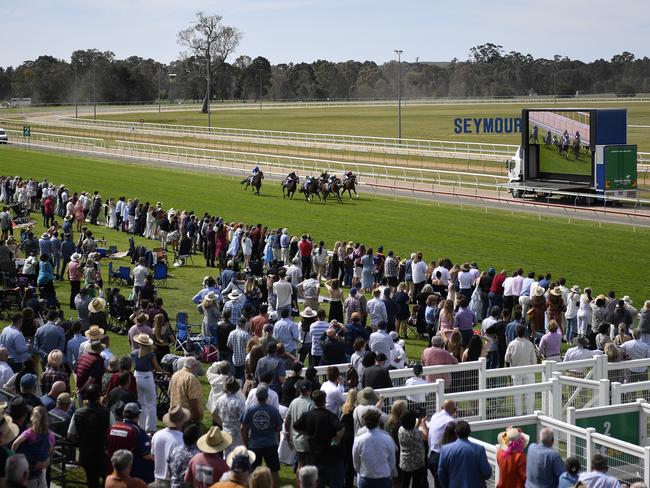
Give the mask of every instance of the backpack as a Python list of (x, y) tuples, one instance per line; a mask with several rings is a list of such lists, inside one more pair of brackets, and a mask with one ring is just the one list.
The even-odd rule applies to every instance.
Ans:
[(358, 374), (356, 370), (352, 364), (350, 364), (346, 372), (346, 384), (348, 388), (348, 389), (357, 387), (359, 383), (359, 378)]

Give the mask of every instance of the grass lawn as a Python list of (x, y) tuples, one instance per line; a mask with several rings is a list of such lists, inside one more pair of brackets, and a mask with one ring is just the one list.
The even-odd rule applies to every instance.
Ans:
[[(444, 205), (436, 206), (404, 199), (396, 200), (365, 195), (362, 187), (362, 198), (340, 204), (309, 204), (299, 199), (292, 201), (283, 200), (278, 184), (265, 184), (260, 198), (244, 191), (236, 178), (180, 171), (0, 147), (0, 173), (65, 183), (72, 191), (99, 190), (103, 197), (137, 196), (143, 201), (162, 201), (165, 208), (192, 209), (198, 214), (208, 212), (225, 217), (227, 221), (262, 223), (270, 227), (287, 226), (292, 233), (308, 232), (331, 248), (335, 240), (354, 240), (373, 247), (382, 244), (403, 257), (414, 250), (421, 250), (427, 260), (448, 256), (455, 262), (476, 260), (483, 269), (491, 265), (511, 270), (519, 266), (538, 272), (552, 271), (554, 277), (565, 276), (569, 285), (592, 286), (596, 294), (613, 289), (621, 296), (627, 293), (638, 304), (650, 296), (650, 282), (642, 278), (648, 270), (647, 257), (650, 253), (650, 231), (590, 223), (533, 217), (525, 215)], [(201, 323), (191, 298), (200, 287), (203, 276), (209, 274), (200, 255), (195, 255), (194, 264), (170, 270), (173, 275), (159, 291), (171, 316), (180, 311), (188, 311), (193, 324)], [(128, 235), (100, 227), (91, 227), (95, 234), (124, 251), (128, 245)], [(125, 336), (113, 336), (112, 350), (119, 355), (130, 350)], [(406, 343), (409, 358), (419, 358), (424, 342), (411, 339)], [(62, 303), (66, 303), (69, 289), (66, 282), (57, 284), (57, 293)], [(283, 483), (291, 483), (291, 473), (283, 468)], [(153, 242), (138, 238), (135, 243), (154, 248)], [(35, 215), (37, 234), (43, 231), (39, 216)], [(124, 260), (116, 260), (113, 266), (130, 265)], [(103, 267), (105, 280), (107, 265), (105, 261)], [(207, 398), (208, 385), (203, 378)]]
[[(397, 120), (396, 107), (346, 107), (254, 110), (250, 109), (238, 110), (232, 109), (222, 110), (216, 102), (213, 106), (212, 123), (213, 127), (228, 127), (285, 131), (362, 135), (390, 137), (397, 137)], [(454, 119), (458, 117), (521, 117), (521, 110), (528, 105), (502, 105), (411, 106), (407, 103), (402, 110), (402, 134), (404, 138), (520, 144), (522, 134), (472, 133), (455, 134), (454, 129)], [(104, 119), (147, 122), (154, 123), (207, 126), (207, 116), (198, 110), (180, 112), (111, 114), (98, 116)], [(650, 103), (628, 103), (623, 100), (615, 103), (580, 103), (580, 108), (587, 107), (601, 108), (628, 107), (628, 124), (650, 125)], [(649, 128), (629, 128), (628, 140), (629, 144), (639, 144), (639, 151), (650, 151)]]
[(566, 157), (562, 154), (560, 154), (555, 146), (546, 147), (544, 144), (540, 144), (540, 172), (549, 173), (555, 173), (571, 175), (582, 175), (591, 176), (592, 171), (591, 155), (587, 153), (582, 149), (577, 160), (571, 147)]

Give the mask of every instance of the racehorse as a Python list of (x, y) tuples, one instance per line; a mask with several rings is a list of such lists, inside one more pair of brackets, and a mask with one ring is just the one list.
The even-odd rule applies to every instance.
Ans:
[(339, 203), (342, 203), (340, 195), (341, 185), (341, 180), (336, 177), (330, 182), (329, 179), (323, 180), (322, 178), (319, 182), (320, 190), (323, 195), (322, 201), (326, 201), (330, 193), (334, 193)]
[(320, 201), (319, 186), (319, 181), (315, 179), (307, 180), (302, 186), (301, 184), (299, 191), (304, 194), (305, 198), (310, 203), (313, 195), (317, 195)]
[(580, 140), (579, 138), (575, 138), (573, 144), (573, 150), (575, 158), (578, 159), (580, 158)]
[(352, 175), (345, 178), (341, 184), (342, 192), (348, 191), (349, 197), (352, 199), (351, 192), (354, 192), (356, 198), (360, 198), (356, 190), (356, 175)]
[[(295, 172), (291, 172), (285, 179), (281, 184), (282, 189), (283, 193), (283, 198), (289, 197), (288, 198), (292, 199), (298, 187), (299, 179)], [(286, 190), (286, 196), (285, 193), (285, 188)]]
[(250, 185), (254, 193), (256, 193), (259, 197), (262, 184), (262, 180), (264, 179), (264, 173), (260, 170), (259, 172), (246, 178), (242, 184), (245, 183), (246, 185), (244, 189), (247, 190)]

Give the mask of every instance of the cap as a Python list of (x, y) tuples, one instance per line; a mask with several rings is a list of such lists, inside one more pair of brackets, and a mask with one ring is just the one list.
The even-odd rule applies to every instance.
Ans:
[(312, 391), (312, 385), (310, 381), (308, 380), (301, 380), (296, 383), (296, 389), (302, 393), (306, 393), (310, 391)]
[(36, 375), (30, 373), (26, 373), (28, 374), (23, 375), (20, 381), (20, 388), (23, 389), (31, 389), (36, 387), (37, 385), (37, 379)]
[(395, 342), (399, 339), (399, 336), (397, 332), (393, 331), (392, 330), (389, 334), (390, 338)]
[(126, 404), (124, 408), (123, 413), (124, 416), (131, 415), (139, 415), (142, 411), (140, 405), (136, 402), (131, 402), (127, 404)]

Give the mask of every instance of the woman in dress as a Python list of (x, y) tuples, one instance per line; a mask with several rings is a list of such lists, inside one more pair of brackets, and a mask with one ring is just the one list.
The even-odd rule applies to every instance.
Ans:
[(366, 293), (371, 291), (373, 282), (373, 249), (369, 248), (366, 253), (366, 254), (361, 257), (361, 293)]
[(204, 297), (202, 301), (197, 307), (198, 312), (203, 315), (202, 324), (202, 334), (204, 338), (211, 338), (216, 342), (217, 334), (217, 326), (221, 316), (220, 310), (217, 305), (217, 297), (214, 292), (210, 292)]
[(526, 481), (526, 454), (524, 452), (529, 440), (529, 436), (522, 432), (521, 429), (511, 427), (504, 432), (500, 433), (498, 437), (499, 448), (497, 452), (497, 461), (499, 468), (499, 479), (497, 484), (497, 488), (524, 488)]
[(591, 326), (592, 316), (591, 301), (592, 303), (592, 292), (591, 288), (585, 288), (584, 291), (580, 297), (579, 306), (577, 314), (577, 332), (579, 337), (585, 337)]
[(82, 229), (82, 225), (85, 219), (85, 215), (83, 205), (80, 199), (76, 203), (74, 207), (74, 218), (76, 225), (76, 230), (80, 233)]
[(329, 276), (330, 279), (339, 279), (340, 268), (340, 264), (342, 264), (342, 260), (341, 260), (339, 255), (342, 245), (341, 241), (336, 241), (333, 250), (331, 265)]
[(111, 229), (117, 229), (117, 223), (116, 204), (113, 198), (109, 198), (107, 205), (108, 205), (108, 212), (107, 227)]
[(170, 353), (170, 348), (171, 344), (174, 340), (174, 336), (169, 322), (163, 313), (157, 313), (153, 319), (153, 331), (154, 349), (156, 357), (160, 363), (165, 355)]
[(324, 246), (324, 241), (320, 241), (318, 246), (312, 250), (312, 271), (318, 274), (317, 278), (319, 283), (325, 271), (328, 258), (328, 254), (327, 250)]
[(402, 417), (400, 426), (398, 432), (398, 443), (399, 449), (398, 466), (401, 471), (401, 488), (418, 488), (426, 486), (427, 474), (425, 459), (426, 457), (425, 446), (428, 436), (428, 430), (425, 417), (418, 419), (415, 410), (408, 410)]
[(410, 300), (407, 292), (406, 291), (406, 282), (400, 282), (397, 288), (394, 298), (396, 305), (396, 329), (400, 337), (406, 339), (408, 338), (408, 319), (410, 315), (409, 304)]
[(140, 333), (133, 338), (133, 342), (139, 344), (139, 348), (131, 352), (131, 357), (135, 366), (135, 376), (138, 400), (142, 408), (142, 413), (139, 418), (139, 426), (148, 433), (154, 433), (156, 430), (157, 417), (156, 404), (156, 387), (153, 374), (154, 370), (164, 374), (153, 351), (154, 346), (154, 342), (148, 334), (144, 333)]
[(344, 297), (343, 290), (340, 288), (338, 279), (332, 279), (325, 282), (325, 286), (330, 296), (330, 306), (328, 320), (330, 321), (335, 320), (340, 323), (344, 323), (343, 310), (343, 305)]

